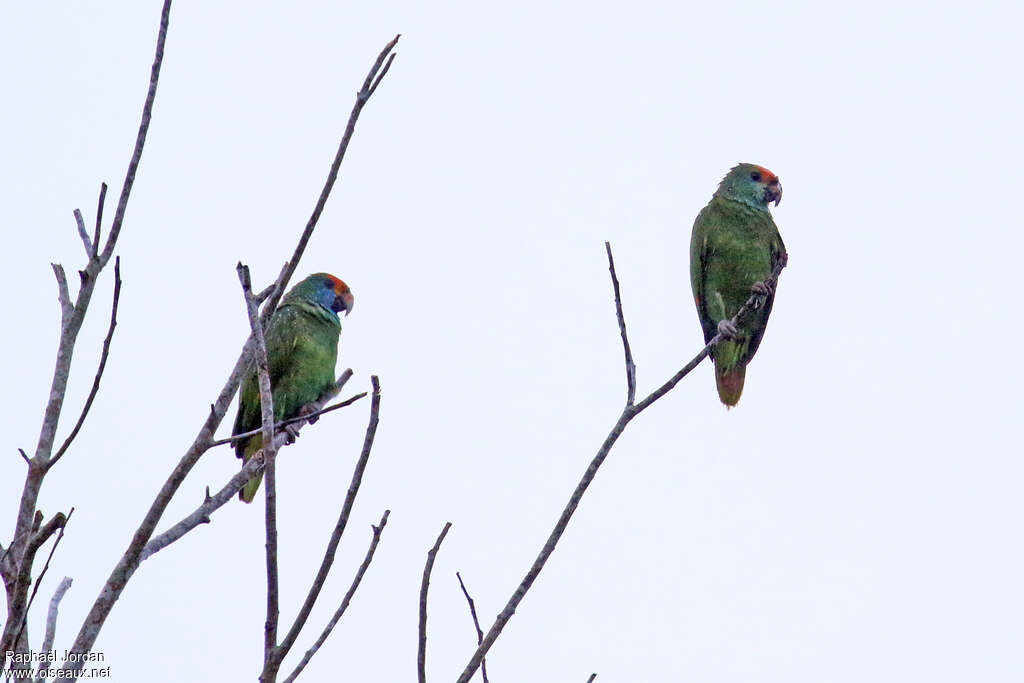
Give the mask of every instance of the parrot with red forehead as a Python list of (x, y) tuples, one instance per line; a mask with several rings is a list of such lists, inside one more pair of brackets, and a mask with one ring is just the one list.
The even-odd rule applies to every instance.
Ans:
[[(782, 188), (776, 175), (761, 166), (742, 162), (729, 171), (708, 203), (697, 216), (692, 231), (690, 253), (691, 285), (706, 344), (719, 333), (722, 338), (711, 350), (720, 401), (728, 407), (736, 406), (743, 390), (746, 368), (761, 342), (773, 304), (775, 292), (766, 282), (776, 265), (787, 260), (786, 250), (768, 207), (769, 203), (781, 201)], [(763, 304), (743, 317), (737, 326), (731, 320), (753, 292), (761, 296)]]
[[(303, 407), (315, 401), (334, 384), (338, 342), (341, 328), (338, 312), (350, 313), (354, 303), (353, 294), (344, 282), (330, 274), (317, 273), (307, 277), (288, 292), (269, 320), (265, 335), (275, 423), (301, 415)], [(232, 431), (233, 435), (261, 428), (261, 404), (255, 363), (241, 384), (238, 410)], [(245, 462), (262, 447), (262, 435), (257, 434), (234, 441), (235, 454)], [(247, 503), (252, 501), (262, 481), (262, 472), (246, 483), (239, 493), (240, 499)]]

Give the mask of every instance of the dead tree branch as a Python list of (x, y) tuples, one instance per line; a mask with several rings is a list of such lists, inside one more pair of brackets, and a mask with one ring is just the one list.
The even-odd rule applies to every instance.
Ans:
[(255, 365), (259, 394), (263, 460), (263, 485), (266, 497), (266, 621), (263, 626), (263, 660), (269, 657), (278, 641), (278, 616), (280, 611), (278, 605), (278, 495), (274, 473), (273, 459), (277, 452), (273, 443), (273, 394), (270, 388), (270, 368), (266, 356), (266, 342), (263, 338), (263, 327), (260, 321), (248, 267), (240, 262), (236, 268), (246, 300), (246, 311), (249, 315), (249, 326), (256, 341)]
[(609, 242), (605, 242), (606, 251), (608, 258), (610, 275), (613, 288), (615, 307), (624, 353), (627, 384), (627, 406), (633, 405), (635, 399), (636, 385), (636, 369), (632, 356), (622, 307), (619, 282), (615, 270)]
[(446, 522), (433, 547), (428, 551), (422, 577), (419, 599), (418, 643), (417, 658), (418, 683), (426, 683), (425, 667), (426, 663), (426, 650), (427, 600), (430, 577), (435, 559), (441, 545), (451, 526), (451, 522)]
[[(456, 683), (467, 683), (480, 665), (484, 656), (493, 644), (534, 582), (558, 543), (584, 494), (617, 440), (631, 420), (667, 393), (708, 355), (710, 350), (721, 338), (717, 335), (688, 363), (667, 381), (637, 404), (631, 402), (634, 372), (630, 365), (631, 360), (625, 323), (610, 244), (606, 242), (606, 251), (615, 294), (615, 303), (627, 366), (627, 400), (622, 412), (584, 473), (534, 562), (471, 657)], [(746, 314), (760, 305), (761, 295), (752, 294), (732, 319), (735, 325)], [(784, 258), (776, 266), (767, 283), (773, 287), (786, 263)]]
[(373, 558), (379, 540), (390, 514), (390, 510), (385, 510), (377, 526), (372, 526), (372, 539), (366, 555), (341, 603), (313, 646), (307, 650), (302, 659), (289, 676), (283, 682), (290, 683), (295, 680), (326, 640), (346, 610)]
[[(478, 646), (482, 641), (483, 637), (483, 632), (480, 626), (475, 607), (474, 601), (470, 595), (463, 581), (459, 572), (456, 572), (460, 587), (467, 601), (475, 630), (477, 635)], [(486, 668), (486, 658), (481, 658), (481, 670), (483, 683), (489, 683)]]
[(354, 469), (351, 481), (338, 520), (330, 538), (321, 564), (304, 601), (294, 621), (285, 636), (265, 663), (259, 679), (263, 683), (270, 683), (275, 680), (284, 658), (293, 646), (308, 618), (331, 569), (339, 543), (347, 525), (354, 501), (358, 493), (374, 440), (379, 418), (381, 392), (378, 376), (371, 376), (372, 389), (370, 415), (361, 452)]
[[(156, 496), (125, 551), (113, 569), (86, 617), (70, 649), (71, 654), (80, 656), (90, 651), (110, 611), (141, 561), (141, 557), (167, 506), (185, 478), (209, 447), (249, 365), (254, 342), (251, 334), (235, 365), (193, 442), (181, 457)], [(260, 321), (265, 324), (278, 304), (290, 278), (299, 262), (332, 188), (360, 112), (371, 94), (365, 82), (354, 107), (324, 188), (294, 251), (264, 306)], [(143, 112), (143, 119), (129, 171), (107, 245), (99, 259), (102, 264), (108, 259), (123, 219), (128, 190), (133, 179), (149, 122), (166, 38), (171, 1), (165, 0), (161, 16), (161, 21), (149, 90)], [(367, 80), (377, 79), (372, 85), (378, 84), (383, 74), (380, 68), (397, 41), (397, 36), (379, 56)], [(64, 665), (64, 671), (77, 668), (70, 661)]]
[(109, 354), (110, 346), (117, 323), (116, 319), (122, 282), (120, 276), (120, 256), (115, 258), (114, 277), (114, 288), (111, 315), (108, 331), (103, 343), (100, 360), (91, 389), (78, 419), (72, 430), (48, 464), (47, 468), (52, 467), (64, 454), (68, 449), (84, 423), (94, 400), (98, 392)]
[(267, 608), (265, 626), (264, 661), (268, 660), (276, 645), (279, 610), (277, 542), (275, 456), (277, 450), (274, 445), (274, 409), (266, 345), (255, 299), (252, 290), (249, 268), (239, 262), (236, 268), (242, 287), (252, 334), (255, 340), (255, 361), (261, 406), (262, 451), (264, 455), (266, 551), (267, 585)]

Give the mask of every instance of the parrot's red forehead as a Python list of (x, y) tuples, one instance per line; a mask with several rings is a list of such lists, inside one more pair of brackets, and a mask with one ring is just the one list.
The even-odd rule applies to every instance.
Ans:
[(769, 184), (778, 180), (777, 176), (769, 170), (761, 166), (755, 166), (755, 167), (760, 173), (762, 177), (762, 181), (766, 184)]
[(336, 294), (340, 294), (349, 290), (349, 288), (343, 281), (336, 277), (332, 275), (328, 275), (327, 278), (331, 283), (334, 291)]

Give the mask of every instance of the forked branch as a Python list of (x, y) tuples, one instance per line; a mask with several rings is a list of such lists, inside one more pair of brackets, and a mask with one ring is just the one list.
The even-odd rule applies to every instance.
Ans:
[[(632, 400), (635, 390), (635, 367), (632, 362), (622, 305), (610, 244), (605, 242), (606, 249), (615, 297), (615, 305), (625, 356), (627, 380), (627, 401), (619, 417), (585, 471), (534, 562), (471, 657), (456, 683), (467, 683), (480, 665), (485, 655), (498, 637), (535, 581), (560, 539), (587, 489), (615, 443), (631, 420), (667, 393), (708, 355), (709, 351), (721, 338), (717, 335), (689, 362), (667, 381), (634, 406)], [(737, 324), (740, 319), (760, 304), (760, 295), (752, 294), (733, 318), (733, 324)], [(767, 282), (773, 288), (786, 263), (785, 258), (777, 264)]]

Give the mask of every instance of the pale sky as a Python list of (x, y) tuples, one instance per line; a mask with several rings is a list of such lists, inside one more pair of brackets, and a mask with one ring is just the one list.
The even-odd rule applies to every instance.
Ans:
[[(194, 438), (249, 329), (233, 265), (244, 260), (262, 288), (290, 254), (322, 185), (358, 87), (381, 46), (401, 32), (395, 64), (363, 114), (336, 187), (296, 277), (325, 270), (349, 282), (357, 303), (342, 332), (338, 370), (355, 369), (346, 396), (381, 378), (383, 401), (377, 441), (332, 577), (283, 671), (289, 672), (340, 602), (384, 508), (393, 511), (372, 565), (346, 616), (300, 680), (409, 681), (415, 678), (417, 597), (425, 553), (446, 521), (454, 523), (435, 563), (430, 600), (428, 677), (454, 682), (476, 645), (455, 572), (461, 571), (487, 628), (525, 573), (623, 404), (625, 377), (602, 241), (613, 243), (642, 394), (654, 388), (695, 355), (703, 343), (687, 280), (692, 220), (736, 161), (756, 162), (779, 174), (786, 195), (774, 214), (790, 254), (768, 328), (736, 410), (721, 406), (707, 362), (629, 427), (588, 491), (561, 543), (487, 659), (491, 681), (612, 682), (1020, 681), (1024, 679), (1021, 496), (1018, 291), (1021, 286), (1021, 8), (1014, 3), (505, 3), (180, 3), (175, 4), (152, 125), (119, 245), (124, 283), (117, 332), (100, 396), (75, 446), (47, 478), (40, 504), (45, 514), (76, 508), (29, 618), (32, 644), (40, 645), (48, 599), (63, 575), (75, 580), (62, 605), (55, 649), (66, 648), (159, 487)], [(100, 181), (111, 184), (107, 228), (134, 141), (153, 54), (160, 2), (55, 2), (5, 3), (0, 22), (0, 177), (8, 330), (4, 336), (0, 537), (9, 542), (25, 470), (16, 448), (34, 449), (52, 371), (60, 318), (50, 261), (64, 263), (74, 286), (83, 258), (71, 211), (79, 206), (91, 226)], [(255, 680), (262, 663), (265, 576), (262, 504), (231, 503), (185, 539), (141, 565), (96, 642), (117, 681)], [(283, 624), (290, 622), (319, 564), (362, 442), (367, 401), (321, 419), (280, 455), (278, 469)], [(112, 271), (104, 273), (78, 346), (60, 437), (71, 427), (90, 385), (109, 314)], [(209, 451), (184, 484), (159, 529), (176, 522), (239, 467), (230, 449)]]

